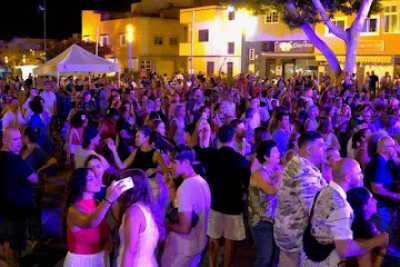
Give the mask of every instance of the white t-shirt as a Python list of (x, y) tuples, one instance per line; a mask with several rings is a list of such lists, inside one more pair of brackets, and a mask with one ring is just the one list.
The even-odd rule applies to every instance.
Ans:
[(46, 110), (51, 114), (53, 114), (54, 109), (56, 105), (56, 96), (54, 92), (50, 91), (43, 91), (40, 95), (43, 99), (44, 100), (44, 104), (43, 105)]
[(211, 204), (211, 195), (208, 183), (200, 176), (198, 175), (193, 177), (185, 179), (178, 189), (177, 194), (178, 212), (195, 212), (199, 218), (195, 227), (191, 229), (190, 233), (186, 235), (171, 232), (169, 238), (173, 238), (176, 239), (178, 247), (178, 254), (181, 254), (190, 256), (199, 254), (206, 247), (207, 239), (208, 217)]

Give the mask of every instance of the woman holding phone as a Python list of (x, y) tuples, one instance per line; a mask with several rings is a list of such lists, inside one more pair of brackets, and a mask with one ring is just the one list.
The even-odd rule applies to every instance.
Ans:
[(124, 190), (124, 185), (120, 183), (114, 182), (108, 187), (104, 200), (97, 203), (93, 196), (100, 191), (103, 183), (101, 179), (97, 177), (91, 169), (85, 168), (79, 168), (74, 171), (69, 182), (68, 190), (66, 218), (65, 220), (68, 252), (64, 261), (64, 267), (110, 267), (108, 254), (111, 248), (111, 235), (109, 226), (105, 218), (110, 208)]

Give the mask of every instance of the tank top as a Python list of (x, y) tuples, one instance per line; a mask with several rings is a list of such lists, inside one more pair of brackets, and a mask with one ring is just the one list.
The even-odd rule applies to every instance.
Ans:
[[(135, 203), (134, 205), (140, 208), (144, 216), (145, 220), (145, 228), (143, 232), (139, 234), (136, 253), (133, 258), (134, 258), (134, 262), (132, 267), (157, 267), (158, 265), (155, 256), (155, 251), (157, 247), (159, 236), (159, 232), (157, 226), (151, 213), (148, 207), (144, 206), (143, 204)], [(122, 223), (119, 230), (120, 242), (119, 254), (118, 259), (118, 267), (121, 267), (122, 253), (125, 248), (126, 244), (124, 239), (125, 217), (125, 213), (122, 219)]]
[(146, 171), (149, 169), (153, 168), (157, 168), (157, 164), (153, 162), (153, 158), (155, 150), (155, 149), (145, 152), (143, 151), (139, 148), (136, 153), (135, 158), (130, 167), (131, 168), (138, 168), (144, 170), (142, 171)]
[[(67, 243), (68, 251), (78, 254), (94, 254), (104, 250), (105, 246), (111, 235), (110, 229), (106, 219), (103, 219), (100, 224), (96, 227), (91, 228), (81, 229), (77, 231), (73, 231), (69, 226), (67, 229)], [(95, 199), (84, 199), (79, 201), (75, 204), (80, 210), (86, 213), (90, 213), (94, 211), (97, 205)]]

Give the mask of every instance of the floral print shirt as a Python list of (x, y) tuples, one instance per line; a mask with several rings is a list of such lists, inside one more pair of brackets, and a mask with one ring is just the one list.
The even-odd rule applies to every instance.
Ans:
[(327, 184), (318, 168), (307, 159), (299, 156), (297, 156), (287, 163), (283, 173), (283, 178), (278, 190), (277, 195), (278, 202), (275, 214), (274, 229), (274, 237), (279, 248), (287, 252), (300, 252), (302, 245), (302, 236), (308, 222), (309, 215), (315, 195)]

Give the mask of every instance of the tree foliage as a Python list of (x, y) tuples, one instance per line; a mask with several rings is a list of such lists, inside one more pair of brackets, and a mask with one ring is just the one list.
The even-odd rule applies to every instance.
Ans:
[[(68, 39), (67, 39), (57, 42), (53, 42), (49, 44), (47, 51), (47, 58), (48, 60), (60, 54), (61, 53), (69, 47), (74, 44), (76, 44), (80, 46), (88, 51), (92, 53), (95, 53), (96, 47), (96, 43), (94, 42), (88, 42), (84, 41), (79, 38), (72, 37)], [(100, 46), (99, 44), (98, 51), (98, 55), (102, 57), (112, 54), (112, 49), (108, 46)]]

